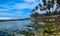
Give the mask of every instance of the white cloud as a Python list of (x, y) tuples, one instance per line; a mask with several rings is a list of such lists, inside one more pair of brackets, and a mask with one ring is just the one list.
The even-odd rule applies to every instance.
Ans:
[[(23, 0), (26, 2), (20, 3), (14, 3), (14, 5), (9, 7), (12, 7), (10, 8), (19, 9), (23, 9), (27, 8), (32, 9), (39, 4), (40, 1), (40, 0), (39, 1), (39, 2), (36, 2), (36, 0)], [(33, 2), (33, 3), (32, 4), (32, 2)]]
[(41, 1), (39, 0), (25, 0), (23, 1), (30, 2), (36, 2), (34, 3), (39, 2)]
[(23, 1), (30, 2), (37, 2), (34, 0), (25, 0)]
[[(16, 2), (15, 3), (10, 2), (6, 4), (0, 4), (0, 6), (4, 7), (4, 8), (7, 8), (5, 10), (13, 10), (13, 9), (17, 9), (20, 10), (20, 9), (25, 9), (25, 8), (33, 9), (37, 5), (39, 4), (37, 2), (35, 2), (36, 0), (24, 0), (25, 2), (22, 3), (16, 3)], [(4, 10), (4, 9), (0, 9), (0, 10)], [(32, 3), (32, 2), (35, 2), (35, 3)], [(31, 4), (30, 4), (31, 3)]]
[(34, 4), (24, 3), (20, 3), (22, 4), (16, 4), (13, 6), (11, 6), (15, 9), (23, 9), (27, 8), (32, 9), (37, 5), (36, 3)]
[(0, 9), (0, 13), (1, 12), (5, 11), (3, 12), (7, 11), (11, 11), (8, 9)]
[(0, 17), (0, 20), (6, 20), (7, 19), (8, 20), (13, 18), (10, 17)]
[(3, 16), (11, 16), (15, 14), (13, 14), (4, 12), (0, 12), (0, 15)]
[(3, 9), (0, 9), (1, 12), (2, 10), (5, 11), (3, 10), (8, 11), (15, 9), (19, 10), (22, 9), (29, 8), (27, 9), (32, 9), (37, 5), (39, 4), (37, 3), (31, 3), (33, 4), (27, 3), (14, 3), (14, 5), (5, 4), (1, 5), (0, 4), (0, 8), (2, 5)]
[[(19, 10), (28, 8), (26, 9), (32, 9), (36, 6), (39, 5), (37, 4), (39, 3), (34, 0), (23, 0), (26, 1), (22, 3), (18, 3), (14, 2), (15, 3), (11, 2), (10, 2), (6, 4), (0, 4), (0, 7), (4, 7), (2, 8), (4, 9), (0, 8), (0, 12), (1, 12), (3, 13), (0, 13), (0, 17), (1, 16), (11, 16), (16, 17), (14, 16), (18, 17), (16, 16), (24, 17), (26, 16), (27, 18), (27, 15), (23, 16), (25, 14), (21, 12), (24, 12), (22, 11), (18, 11)], [(16, 9), (17, 11), (15, 11)], [(9, 13), (10, 11), (11, 13)], [(13, 13), (11, 12), (15, 12)], [(32, 3), (33, 2), (35, 3)], [(7, 12), (7, 13), (6, 14), (6, 12)], [(2, 14), (3, 14), (4, 15), (2, 15)], [(18, 15), (16, 15), (16, 14), (17, 14)], [(12, 11), (12, 10), (13, 10), (13, 11)]]

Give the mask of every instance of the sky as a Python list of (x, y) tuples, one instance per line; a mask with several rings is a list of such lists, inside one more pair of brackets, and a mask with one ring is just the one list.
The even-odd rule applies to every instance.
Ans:
[(5, 17), (16, 18), (26, 18), (30, 17), (30, 13), (34, 7), (40, 3), (40, 0), (0, 0), (0, 17), (4, 17), (5, 19)]

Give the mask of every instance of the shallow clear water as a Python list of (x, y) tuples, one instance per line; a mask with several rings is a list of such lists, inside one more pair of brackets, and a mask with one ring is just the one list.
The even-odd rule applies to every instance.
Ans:
[(20, 29), (20, 30), (25, 28), (26, 26), (30, 24), (30, 20), (23, 20), (21, 21), (10, 21), (4, 22), (0, 22), (0, 30), (2, 30), (6, 29), (12, 31), (10, 30), (16, 31), (14, 30)]

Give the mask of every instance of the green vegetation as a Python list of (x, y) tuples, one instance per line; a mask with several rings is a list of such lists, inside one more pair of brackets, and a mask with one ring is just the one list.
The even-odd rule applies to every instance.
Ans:
[[(60, 4), (59, 4), (60, 1), (59, 0), (42, 0), (42, 3), (39, 4), (38, 6), (35, 7), (35, 9), (32, 10), (31, 18), (33, 16), (35, 18), (39, 16), (52, 16), (52, 15), (60, 15)], [(39, 8), (41, 12), (44, 11), (45, 13), (42, 14), (39, 14), (38, 12), (36, 12)], [(54, 7), (56, 5), (56, 7)], [(38, 15), (36, 15), (37, 13)], [(42, 3), (44, 3), (42, 4)], [(56, 9), (54, 10), (54, 9)], [(34, 12), (34, 13), (33, 13)]]
[[(47, 0), (42, 0), (42, 2), (43, 4), (40, 3), (39, 5), (35, 7), (35, 9), (32, 10), (31, 19), (32, 17), (34, 18), (32, 19), (33, 21), (31, 21), (31, 24), (26, 27), (29, 27), (29, 28), (27, 28), (27, 30), (22, 30), (20, 33), (20, 34), (24, 34), (25, 36), (52, 36), (53, 35), (53, 36), (60, 36), (60, 31), (59, 31), (59, 27), (58, 24), (56, 23), (56, 21), (49, 21), (49, 20), (44, 20), (44, 19), (37, 19), (37, 17), (41, 16), (42, 18), (44, 16), (60, 15), (60, 0), (49, 0), (47, 1)], [(38, 10), (38, 8), (40, 9), (40, 11), (45, 11), (45, 13), (42, 14), (37, 13), (36, 10)], [(15, 19), (14, 20), (11, 20), (11, 21), (16, 21), (16, 20), (27, 20), (27, 19), (30, 19), (30, 18), (25, 18), (25, 19), (16, 19), (16, 20)], [(16, 36), (14, 34), (8, 34), (7, 32), (6, 34), (8, 34), (7, 36), (10, 36), (13, 35), (13, 36)], [(54, 8), (54, 6), (56, 4), (57, 6), (56, 6), (56, 9)], [(53, 9), (55, 9), (54, 11)], [(7, 20), (10, 21), (10, 20)], [(35, 12), (33, 13), (33, 12)], [(5, 21), (7, 21), (5, 20)], [(41, 23), (41, 22), (43, 22)], [(39, 7), (40, 7), (40, 8)], [(48, 10), (48, 11), (47, 11)], [(52, 11), (51, 11), (52, 10)], [(3, 20), (4, 21), (4, 20)], [(5, 32), (4, 32), (5, 33)], [(4, 35), (3, 36), (4, 36)]]
[[(40, 3), (39, 5), (35, 7), (36, 8), (32, 10), (31, 19), (32, 17), (35, 18), (31, 20), (34, 20), (30, 23), (32, 24), (26, 27), (29, 27), (34, 28), (30, 30), (34, 31), (32, 33), (36, 34), (32, 36), (59, 36), (60, 36), (59, 32), (60, 32), (60, 31), (57, 30), (59, 30), (58, 25), (56, 22), (57, 21), (52, 21), (46, 20), (48, 21), (41, 19), (37, 19), (37, 17), (38, 17), (42, 16), (40, 17), (46, 16), (59, 15), (60, 15), (60, 9), (59, 11), (60, 7), (60, 0), (42, 0), (42, 2), (43, 4)], [(40, 14), (37, 12), (35, 11), (38, 10), (39, 6), (40, 7), (40, 11), (45, 11), (45, 13), (41, 14)], [(56, 3), (56, 8), (54, 8), (54, 6)], [(44, 22), (42, 25), (41, 22)], [(30, 32), (32, 31), (29, 32), (30, 36), (31, 36)], [(25, 35), (27, 35), (26, 33)], [(55, 9), (55, 10), (54, 11), (54, 9)], [(48, 10), (48, 11), (47, 12), (47, 10)], [(52, 11), (51, 12), (51, 10), (52, 10)], [(40, 20), (41, 20), (41, 21), (40, 22)], [(58, 34), (59, 34), (59, 35), (58, 35)]]
[[(30, 25), (26, 27), (31, 27), (27, 29), (30, 31), (25, 30), (21, 32), (23, 33), (22, 34), (26, 35), (27, 36), (33, 36), (31, 35), (36, 36), (47, 36), (56, 35), (59, 34), (56, 32), (58, 31), (58, 24), (55, 23), (57, 22), (48, 22), (44, 21), (46, 22), (42, 24), (39, 22), (43, 22), (37, 19), (33, 21), (32, 21)], [(32, 28), (34, 29), (29, 29)], [(57, 33), (55, 34), (52, 33)]]

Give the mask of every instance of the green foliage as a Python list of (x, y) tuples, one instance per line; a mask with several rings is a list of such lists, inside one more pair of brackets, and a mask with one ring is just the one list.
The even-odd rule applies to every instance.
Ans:
[(36, 18), (39, 16), (39, 13), (35, 12), (36, 13), (31, 14), (31, 17)]
[(21, 34), (25, 34), (23, 35), (30, 36), (35, 34), (30, 31), (23, 30), (19, 33)]
[[(33, 13), (31, 14), (31, 17), (33, 17), (34, 18), (30, 25), (26, 27), (32, 27), (33, 29), (30, 30), (33, 30), (34, 29), (35, 31), (31, 33), (31, 31), (23, 31), (23, 34), (24, 34), (28, 36), (30, 35), (31, 36), (33, 33), (39, 33), (42, 32), (42, 33), (48, 33), (48, 34), (51, 34), (57, 31), (57, 28), (59, 28), (57, 26), (58, 26), (55, 21), (46, 21), (46, 20), (42, 20), (44, 22), (42, 25), (40, 22), (42, 21), (40, 21), (41, 19), (37, 19), (37, 17), (39, 17), (40, 15), (43, 16), (44, 15), (44, 16), (49, 16), (53, 14), (53, 15), (56, 15), (60, 13), (60, 11), (57, 10), (60, 7), (60, 4), (59, 5), (60, 1), (57, 0), (57, 2), (55, 2), (56, 0), (49, 0), (47, 1), (47, 0), (42, 0), (42, 2), (43, 4), (40, 3), (38, 6), (35, 7), (35, 9), (32, 10), (32, 12), (35, 12), (35, 13)], [(40, 7), (40, 11), (46, 11), (46, 13), (43, 14), (40, 14), (38, 12), (35, 11), (38, 10), (39, 7)], [(56, 9), (54, 7), (55, 4), (57, 3), (58, 4)], [(55, 9), (55, 10), (53, 10), (51, 11), (51, 8)], [(28, 33), (29, 35), (27, 35)], [(40, 6), (38, 7), (38, 6)], [(34, 19), (36, 19), (34, 20)], [(43, 25), (43, 24), (45, 24)], [(41, 29), (43, 29), (41, 30)], [(38, 31), (40, 31), (38, 32)], [(48, 10), (48, 11), (47, 11)], [(43, 31), (42, 31), (43, 30)]]
[(39, 7), (37, 6), (36, 5), (35, 10), (38, 10)]
[[(32, 12), (35, 12), (36, 13), (36, 10), (38, 10), (38, 8), (40, 8), (40, 11), (45, 11), (46, 13), (43, 13), (43, 14), (38, 14), (39, 16), (50, 16), (50, 15), (57, 15), (60, 14), (60, 11), (57, 10), (60, 9), (60, 0), (42, 0), (42, 3), (39, 3), (39, 5), (35, 7), (35, 9), (32, 10)], [(53, 7), (55, 6), (56, 3), (56, 8)], [(35, 14), (34, 16), (36, 16)], [(31, 14), (32, 15), (33, 13)], [(54, 9), (56, 9), (54, 10)], [(43, 4), (42, 4), (43, 3)], [(47, 11), (48, 10), (48, 11)], [(51, 11), (52, 10), (52, 11)], [(33, 17), (33, 16), (32, 16)], [(34, 17), (35, 18), (35, 17)]]
[(54, 3), (56, 1), (53, 0), (49, 1), (51, 0), (46, 1), (48, 0), (42, 0), (43, 4), (41, 8), (40, 9), (42, 8), (41, 12), (43, 10), (47, 10), (48, 8), (49, 12), (52, 7), (53, 9)]
[(60, 0), (57, 0), (57, 4), (59, 5), (60, 8)]

